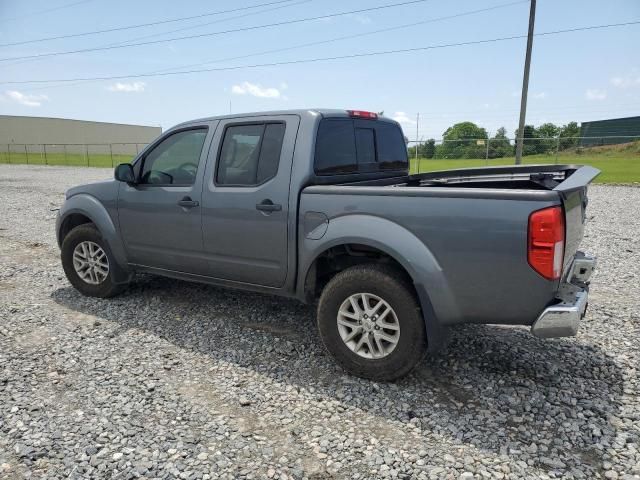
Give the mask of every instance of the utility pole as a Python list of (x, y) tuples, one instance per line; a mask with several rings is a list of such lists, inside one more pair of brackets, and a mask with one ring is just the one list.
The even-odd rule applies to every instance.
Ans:
[(416, 120), (416, 136), (415, 151), (416, 167), (419, 173), (418, 156), (418, 147), (419, 143), (418, 139), (419, 131), (419, 113), (417, 113)]
[(516, 155), (515, 162), (517, 165), (522, 163), (522, 158), (523, 144), (527, 102), (529, 78), (534, 28), (536, 5), (536, 0), (530, 0), (530, 12), (525, 61), (521, 99), (519, 123), (518, 132), (518, 136), (516, 140)]
[(490, 136), (490, 132), (488, 132), (487, 135), (486, 147), (485, 154), (485, 164), (488, 165), (489, 155), (489, 148)]

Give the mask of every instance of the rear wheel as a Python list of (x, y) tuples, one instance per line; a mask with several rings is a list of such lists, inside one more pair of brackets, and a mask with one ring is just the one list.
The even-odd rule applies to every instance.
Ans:
[(323, 290), (318, 307), (318, 324), (320, 335), (326, 348), (344, 369), (355, 375), (376, 380), (394, 380), (407, 374), (422, 360), (426, 352), (426, 336), (424, 322), (413, 289), (401, 273), (390, 267), (373, 264), (352, 267), (336, 275)]
[(61, 249), (62, 265), (68, 280), (74, 287), (84, 295), (103, 298), (111, 297), (118, 294), (124, 289), (125, 285), (113, 283), (113, 277), (114, 261), (108, 248), (100, 233), (93, 224), (84, 224), (76, 227), (64, 238)]

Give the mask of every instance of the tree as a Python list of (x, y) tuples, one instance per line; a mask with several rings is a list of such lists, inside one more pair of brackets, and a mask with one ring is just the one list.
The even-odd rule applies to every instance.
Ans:
[[(532, 155), (537, 153), (537, 148), (535, 140), (534, 140), (536, 132), (535, 127), (531, 125), (525, 125), (524, 129), (523, 140), (523, 155)], [(514, 133), (516, 139), (516, 143), (519, 136), (519, 129), (516, 129)]]
[(507, 136), (505, 127), (500, 127), (495, 134), (491, 139), (489, 143), (489, 158), (499, 158), (511, 155), (513, 149), (510, 141)]
[(436, 149), (435, 144), (435, 139), (429, 139), (423, 143), (418, 143), (413, 146), (408, 148), (408, 152), (411, 157), (414, 157), (416, 153), (416, 147), (417, 151), (419, 157), (424, 158), (433, 158)]
[(560, 140), (559, 144), (560, 150), (564, 150), (570, 148), (577, 147), (579, 138), (569, 138), (572, 137), (578, 137), (580, 134), (580, 128), (576, 122), (569, 122), (569, 123), (560, 127), (559, 132)]
[(435, 154), (436, 147), (435, 146), (435, 139), (428, 139), (423, 145), (423, 156), (426, 158), (433, 158)]
[(537, 153), (549, 153), (555, 151), (557, 142), (557, 138), (560, 132), (560, 128), (552, 123), (544, 123), (535, 130), (535, 136), (537, 139), (535, 142)]
[(488, 137), (486, 130), (478, 126), (472, 122), (460, 122), (448, 128), (443, 135), (443, 143), (440, 147), (438, 156), (442, 155), (443, 158), (484, 158), (486, 146), (483, 144), (478, 145), (477, 141), (482, 140), (486, 141)]

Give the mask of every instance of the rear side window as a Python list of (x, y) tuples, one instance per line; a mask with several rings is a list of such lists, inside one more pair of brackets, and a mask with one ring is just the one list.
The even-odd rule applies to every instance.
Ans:
[(248, 186), (261, 184), (275, 176), (278, 168), (285, 130), (285, 123), (270, 123), (266, 124), (234, 125), (226, 127), (217, 165), (216, 183), (220, 185), (231, 185)]
[(367, 120), (339, 119), (323, 119), (320, 123), (317, 136), (314, 167), (316, 174), (321, 175), (374, 172), (407, 169), (408, 163), (406, 148), (401, 130), (395, 125), (390, 123)]

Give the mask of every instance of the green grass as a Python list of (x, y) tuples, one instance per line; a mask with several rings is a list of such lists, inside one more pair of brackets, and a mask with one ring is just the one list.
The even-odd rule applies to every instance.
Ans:
[(14, 152), (9, 153), (5, 152), (0, 152), (0, 163), (45, 165), (74, 166), (111, 167), (123, 163), (129, 162), (133, 159), (132, 155), (113, 154), (89, 153), (90, 155), (70, 153), (66, 154), (62, 153), (54, 153), (48, 152), (45, 159), (43, 152), (30, 152), (27, 154), (23, 152), (18, 153)]
[[(601, 170), (601, 174), (594, 182), (599, 183), (640, 183), (640, 141), (627, 144), (561, 152), (557, 155), (535, 155), (522, 157), (525, 164), (579, 164), (590, 165)], [(52, 152), (47, 153), (46, 159), (41, 151), (22, 153), (12, 152), (9, 156), (8, 152), (0, 152), (0, 163), (32, 164), (37, 165), (55, 165), (105, 167), (112, 167), (132, 160), (132, 155), (101, 153), (80, 154)], [(422, 173), (432, 171), (472, 167), (507, 165), (514, 165), (514, 157), (505, 157), (497, 159), (492, 159), (487, 162), (483, 159), (432, 159), (420, 158), (416, 160), (411, 158), (411, 173)]]
[[(589, 165), (599, 169), (602, 173), (596, 178), (595, 183), (640, 183), (640, 141), (629, 144), (560, 152), (558, 155), (535, 155), (523, 157), (523, 164), (572, 164)], [(474, 167), (508, 165), (513, 165), (515, 161), (514, 157), (505, 157), (497, 159), (491, 159), (487, 162), (483, 159), (432, 159), (420, 158), (416, 160), (411, 158), (411, 173), (421, 173), (440, 170)]]

